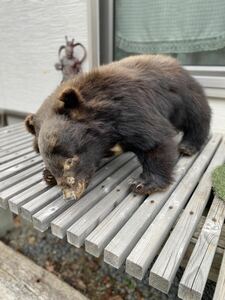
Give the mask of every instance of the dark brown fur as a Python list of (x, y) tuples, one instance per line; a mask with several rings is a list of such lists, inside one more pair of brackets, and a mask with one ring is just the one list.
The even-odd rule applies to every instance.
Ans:
[[(199, 84), (183, 69), (175, 59), (160, 55), (142, 55), (127, 58), (98, 68), (86, 74), (80, 75), (75, 78), (64, 83), (46, 100), (33, 118), (31, 123), (25, 122), (30, 132), (35, 132), (36, 141), (47, 167), (64, 189), (71, 189), (80, 195), (80, 191), (76, 192), (79, 182), (85, 182), (85, 186), (93, 175), (100, 161), (110, 150), (115, 144), (119, 144), (125, 151), (132, 151), (137, 155), (143, 167), (143, 172), (132, 186), (133, 191), (146, 194), (161, 189), (165, 189), (172, 181), (172, 173), (178, 154), (173, 138), (178, 130), (183, 132), (183, 138), (180, 144), (180, 152), (191, 155), (200, 149), (208, 137), (211, 113), (203, 91)], [(65, 160), (79, 155), (79, 162), (65, 172)], [(52, 134), (55, 138), (55, 145), (51, 144)], [(68, 183), (68, 176), (73, 184)]]

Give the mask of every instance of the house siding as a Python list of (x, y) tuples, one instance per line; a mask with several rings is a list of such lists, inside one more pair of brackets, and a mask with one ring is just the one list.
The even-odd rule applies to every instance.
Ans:
[[(0, 109), (10, 110), (24, 112), (33, 112), (38, 108), (41, 103), (52, 91), (61, 80), (61, 72), (55, 70), (54, 64), (58, 61), (58, 50), (61, 45), (65, 43), (65, 35), (82, 43), (88, 49), (89, 40), (88, 13), (88, 0), (72, 0), (62, 1), (58, 0), (38, 1), (10, 0), (12, 1), (1, 1), (0, 14), (0, 38), (1, 42), (0, 53), (1, 60), (0, 69), (0, 87), (1, 91), (0, 100)], [(89, 56), (83, 64), (83, 69), (87, 70), (91, 67)], [(75, 51), (78, 57), (82, 54), (77, 47)]]

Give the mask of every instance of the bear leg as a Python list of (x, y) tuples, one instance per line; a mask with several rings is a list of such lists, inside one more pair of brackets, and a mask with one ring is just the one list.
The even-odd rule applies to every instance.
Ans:
[(200, 123), (195, 125), (193, 121), (192, 123), (186, 130), (186, 127), (183, 131), (184, 134), (182, 139), (178, 147), (179, 152), (184, 155), (190, 156), (193, 155), (200, 150), (207, 140), (209, 132), (209, 121), (208, 123), (204, 122), (203, 124)]
[(191, 91), (187, 93), (186, 98), (186, 107), (185, 111), (186, 113), (182, 123), (179, 129), (183, 130), (183, 137), (181, 142), (179, 146), (179, 150), (181, 154), (188, 155), (192, 155), (199, 151), (206, 142), (208, 138), (209, 134), (211, 115), (211, 111), (209, 106), (203, 93), (199, 88), (198, 85), (193, 86)]
[(177, 160), (178, 156), (176, 145), (172, 138), (167, 140), (148, 151), (141, 152), (137, 151), (136, 153), (141, 163), (143, 168), (143, 172), (138, 179), (134, 180), (131, 184), (131, 190), (136, 193), (141, 194), (150, 194), (157, 191), (162, 191), (166, 189), (172, 183), (173, 179), (172, 175), (174, 166)]

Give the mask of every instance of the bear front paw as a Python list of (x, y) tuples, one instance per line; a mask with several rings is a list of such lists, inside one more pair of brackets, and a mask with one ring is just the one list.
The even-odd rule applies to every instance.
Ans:
[(49, 170), (45, 168), (43, 171), (43, 178), (45, 181), (49, 186), (53, 186), (57, 185), (56, 179), (54, 177)]
[(148, 183), (141, 179), (139, 179), (131, 182), (130, 188), (132, 192), (143, 195), (149, 195), (156, 192), (161, 192), (166, 190), (168, 186), (169, 185), (165, 185), (161, 186), (153, 182)]
[(183, 143), (179, 144), (179, 145), (178, 149), (180, 153), (186, 156), (190, 156), (194, 155), (197, 151), (197, 150), (194, 146), (186, 144), (187, 143)]

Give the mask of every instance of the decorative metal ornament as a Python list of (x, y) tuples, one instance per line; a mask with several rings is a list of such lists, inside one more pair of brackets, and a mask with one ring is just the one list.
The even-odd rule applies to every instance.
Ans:
[[(58, 51), (59, 62), (55, 64), (56, 71), (57, 70), (58, 70), (62, 71), (63, 77), (62, 82), (72, 78), (77, 74), (82, 72), (81, 64), (82, 64), (85, 59), (87, 55), (87, 53), (85, 47), (80, 43), (75, 43), (74, 39), (73, 38), (70, 42), (67, 37), (65, 35), (66, 45), (61, 45)], [(83, 57), (80, 59), (74, 56), (74, 48), (78, 46), (82, 48), (83, 52)], [(62, 50), (64, 50), (65, 54), (61, 57)]]

